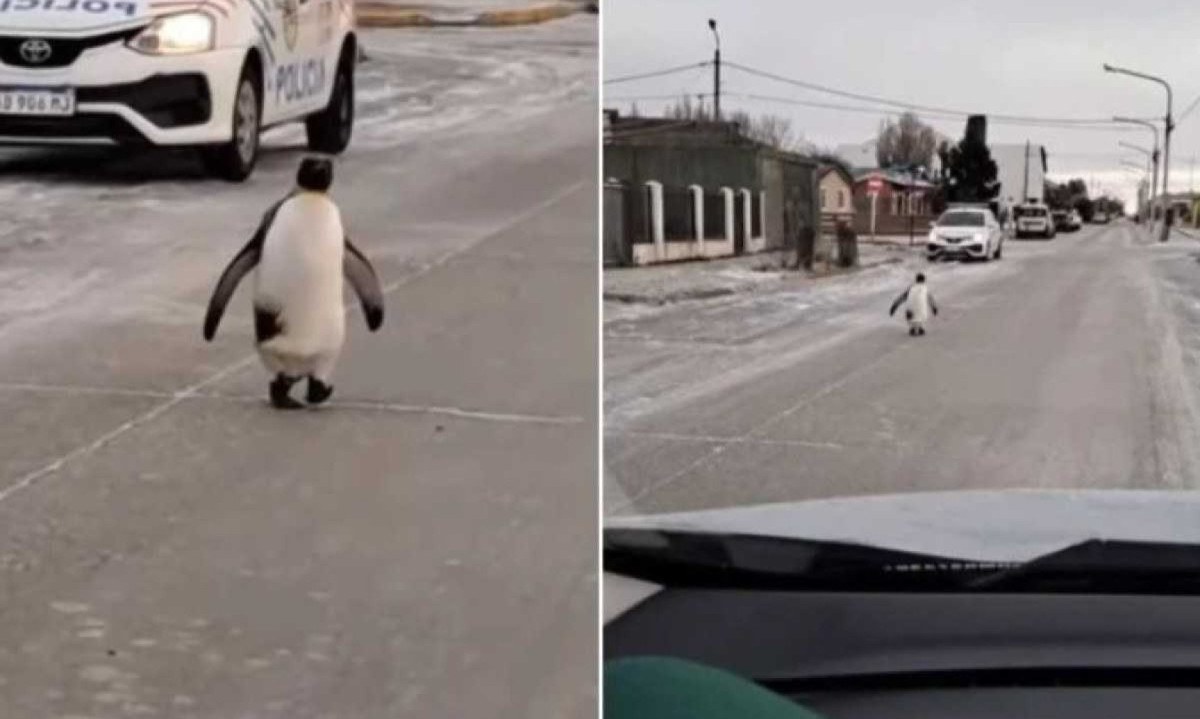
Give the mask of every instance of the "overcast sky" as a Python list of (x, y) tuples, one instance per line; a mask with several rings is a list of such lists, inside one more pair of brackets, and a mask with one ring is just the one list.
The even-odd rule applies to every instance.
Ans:
[[(1167, 78), (1175, 87), (1177, 116), (1200, 95), (1200, 4), (1191, 0), (1010, 0), (1003, 2), (968, 0), (828, 0), (605, 0), (603, 8), (603, 67), (606, 79), (712, 59), (713, 41), (706, 19), (718, 19), (723, 59), (788, 77), (863, 94), (973, 112), (1060, 118), (1109, 118), (1115, 114), (1147, 117), (1165, 114), (1165, 93), (1159, 85), (1102, 72), (1105, 61)], [(1121, 160), (1139, 161), (1138, 154), (1118, 147), (1118, 140), (1149, 146), (1150, 131), (1120, 132), (1008, 126), (989, 122), (989, 142), (1036, 142), (1048, 147), (1051, 177), (1083, 176), (1129, 199), (1139, 178), (1121, 169)], [(845, 105), (860, 103), (767, 80), (730, 69), (723, 73), (723, 109), (785, 115), (803, 138), (824, 148), (873, 138), (882, 116), (737, 98), (739, 92)], [(604, 86), (605, 106), (629, 109), (629, 102), (612, 102), (607, 98), (712, 93), (711, 68), (700, 68), (667, 77)], [(1188, 190), (1192, 156), (1200, 157), (1200, 114), (1199, 110), (1182, 122), (1173, 139), (1172, 190)], [(957, 139), (962, 134), (963, 121), (932, 120), (938, 130)], [(642, 114), (657, 114), (670, 101), (644, 100), (637, 103)]]

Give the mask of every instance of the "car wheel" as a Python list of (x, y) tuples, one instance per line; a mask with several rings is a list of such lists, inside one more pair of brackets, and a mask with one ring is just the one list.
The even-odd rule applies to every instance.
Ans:
[(208, 173), (227, 181), (240, 182), (249, 177), (255, 166), (259, 155), (261, 127), (261, 81), (253, 65), (247, 63), (243, 68), (237, 87), (233, 111), (231, 139), (226, 143), (205, 148), (201, 154)]
[(354, 119), (354, 82), (353, 63), (348, 60), (351, 54), (344, 52), (338, 66), (329, 102), (325, 109), (307, 118), (306, 127), (308, 146), (311, 151), (333, 154), (339, 154), (347, 148), (351, 138)]
[(1003, 242), (1001, 242), (997, 247), (994, 255), (994, 259), (998, 260), (1002, 259)]

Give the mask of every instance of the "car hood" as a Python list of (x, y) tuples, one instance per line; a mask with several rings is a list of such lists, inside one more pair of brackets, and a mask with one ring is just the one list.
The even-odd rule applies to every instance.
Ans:
[(0, 34), (13, 35), (35, 34), (45, 37), (68, 36), (84, 33), (116, 31), (145, 24), (149, 18), (166, 13), (187, 10), (199, 6), (200, 2), (165, 2), (146, 0), (11, 0), (0, 5)]
[[(1200, 493), (1173, 491), (1012, 491), (925, 493), (833, 499), (672, 514), (607, 518), (605, 528), (670, 530), (708, 533), (741, 534), (851, 543), (932, 555), (997, 562), (1023, 562), (1092, 539), (1137, 542), (1200, 544)], [(658, 591), (657, 587), (625, 578), (605, 575), (606, 621)]]
[(1001, 562), (1024, 561), (1089, 539), (1200, 544), (1200, 494), (1175, 491), (1010, 491), (923, 493), (834, 499), (725, 509), (687, 513), (608, 518), (605, 527), (663, 529), (718, 533), (738, 533), (813, 540), (849, 542), (920, 553)]

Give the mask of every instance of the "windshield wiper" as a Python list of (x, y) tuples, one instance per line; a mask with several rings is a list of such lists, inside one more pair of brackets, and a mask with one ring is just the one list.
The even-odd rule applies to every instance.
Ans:
[(604, 570), (670, 587), (848, 591), (967, 591), (971, 582), (1015, 566), (927, 555), (847, 543), (743, 535), (647, 530), (609, 529), (604, 536)]

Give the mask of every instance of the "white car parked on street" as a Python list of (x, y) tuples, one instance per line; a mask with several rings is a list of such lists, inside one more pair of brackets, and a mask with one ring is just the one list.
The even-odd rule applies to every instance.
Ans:
[(926, 248), (927, 257), (932, 261), (943, 259), (977, 259), (988, 261), (1002, 258), (1004, 238), (1004, 230), (990, 209), (982, 208), (952, 208), (942, 214), (931, 229)]
[(1016, 208), (1015, 212), (1016, 222), (1016, 236), (1020, 238), (1031, 236), (1037, 236), (1049, 239), (1056, 237), (1057, 231), (1051, 211), (1045, 205), (1023, 205)]
[(340, 153), (349, 143), (354, 115), (354, 74), (357, 51), (353, 0), (0, 0), (0, 144), (196, 146), (212, 174), (237, 182), (250, 176), (259, 154), (259, 135), (265, 127), (304, 119), (310, 150)]

